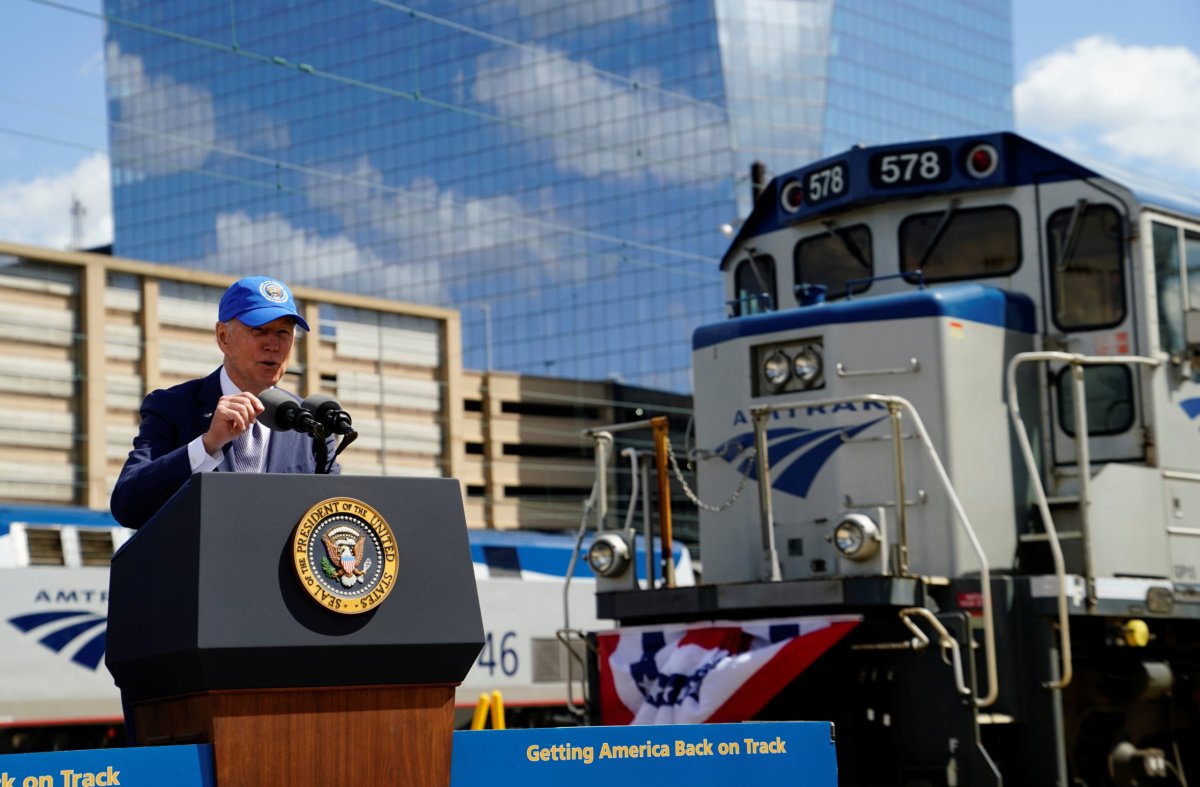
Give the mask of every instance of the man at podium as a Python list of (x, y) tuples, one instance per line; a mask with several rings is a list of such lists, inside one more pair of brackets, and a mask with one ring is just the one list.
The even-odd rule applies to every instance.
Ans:
[[(111, 496), (111, 511), (118, 522), (129, 528), (141, 528), (183, 485), (193, 473), (210, 471), (237, 472), (316, 473), (312, 437), (295, 431), (272, 431), (259, 417), (265, 409), (258, 395), (280, 382), (289, 362), (297, 327), (309, 331), (309, 326), (298, 312), (291, 291), (281, 281), (257, 275), (241, 279), (227, 289), (220, 301), (215, 337), (224, 357), (223, 365), (208, 376), (149, 394), (142, 403), (140, 429)], [(326, 438), (332, 457), (334, 437)], [(337, 473), (341, 469), (335, 464), (328, 472)]]

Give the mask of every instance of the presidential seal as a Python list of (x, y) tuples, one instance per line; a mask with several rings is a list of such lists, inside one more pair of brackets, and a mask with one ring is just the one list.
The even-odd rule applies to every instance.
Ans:
[(261, 283), (259, 288), (262, 296), (268, 300), (277, 303), (283, 303), (288, 299), (289, 294), (286, 288), (282, 283), (272, 280), (268, 280)]
[(358, 614), (373, 609), (388, 596), (396, 582), (398, 559), (395, 538), (387, 522), (370, 505), (352, 498), (330, 498), (314, 505), (299, 522), (293, 535), (292, 554), (301, 585), (312, 598), (326, 608), (342, 614)]

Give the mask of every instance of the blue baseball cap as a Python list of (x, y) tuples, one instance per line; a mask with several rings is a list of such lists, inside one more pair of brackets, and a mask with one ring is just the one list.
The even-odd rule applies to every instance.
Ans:
[(247, 326), (258, 327), (280, 317), (289, 316), (305, 331), (310, 330), (308, 325), (298, 312), (291, 291), (281, 281), (267, 277), (258, 276), (242, 278), (229, 287), (221, 298), (219, 309), (219, 321), (224, 322), (235, 318)]

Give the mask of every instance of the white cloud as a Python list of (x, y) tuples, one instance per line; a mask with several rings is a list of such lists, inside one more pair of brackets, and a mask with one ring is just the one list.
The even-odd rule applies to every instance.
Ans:
[(489, 24), (493, 26), (510, 20), (504, 17), (519, 16), (524, 23), (531, 25), (530, 33), (537, 38), (575, 30), (582, 26), (590, 26), (625, 19), (632, 21), (644, 28), (659, 28), (669, 23), (671, 6), (666, 0), (577, 0), (566, 4), (558, 0), (512, 0), (508, 2), (490, 4), (488, 13), (493, 17)]
[(113, 229), (108, 157), (102, 153), (93, 153), (80, 161), (70, 172), (45, 175), (26, 181), (11, 181), (0, 183), (0, 240), (57, 249), (71, 247), (74, 221), (71, 211), (73, 200), (77, 198), (85, 211), (81, 225), (80, 247), (87, 248), (112, 243)]
[(212, 95), (208, 91), (177, 82), (167, 75), (157, 76), (146, 74), (141, 57), (122, 53), (116, 43), (110, 43), (105, 54), (111, 94), (119, 105), (113, 120), (111, 145), (114, 158), (136, 174), (161, 175), (201, 166), (207, 158), (216, 138), (215, 112)]
[(219, 269), (232, 272), (244, 270), (247, 265), (260, 265), (265, 270), (275, 271), (301, 260), (316, 258), (323, 260), (332, 270), (371, 264), (375, 261), (369, 252), (362, 251), (342, 236), (323, 238), (313, 231), (295, 227), (280, 214), (272, 213), (259, 217), (252, 217), (241, 211), (230, 213), (219, 213), (216, 219), (216, 250), (208, 259)]
[(1176, 180), (1200, 177), (1200, 146), (1195, 145), (1195, 131), (1200, 125), (1200, 56), (1184, 47), (1122, 46), (1110, 38), (1093, 35), (1032, 63), (1015, 89), (1014, 99), (1017, 121), (1022, 133), (1035, 134), (1049, 144), (1085, 152), (1127, 166), (1136, 166)]
[(219, 147), (251, 153), (270, 153), (287, 149), (290, 145), (290, 127), (286, 121), (280, 120), (267, 112), (254, 108), (242, 100), (230, 101), (228, 107), (223, 107), (221, 127), (225, 132), (218, 141)]
[(338, 172), (339, 178), (309, 177), (305, 186), (310, 203), (336, 214), (344, 227), (369, 227), (379, 240), (395, 250), (395, 259), (411, 267), (424, 260), (437, 265), (444, 275), (452, 278), (454, 259), (483, 255), (498, 259), (524, 258), (529, 264), (521, 266), (514, 275), (528, 279), (523, 283), (533, 288), (547, 276), (557, 278), (585, 273), (561, 260), (568, 256), (560, 243), (547, 237), (546, 222), (555, 222), (552, 204), (544, 204), (530, 211), (512, 196), (466, 197), (444, 188), (428, 177), (419, 177), (402, 187), (385, 187), (382, 173), (364, 156), (345, 169), (330, 165), (321, 167), (326, 172)]
[(402, 293), (407, 300), (437, 303), (441, 298), (436, 267), (431, 264), (411, 266), (389, 264), (370, 249), (362, 247), (345, 235), (323, 236), (314, 231), (292, 225), (288, 220), (276, 213), (255, 217), (238, 211), (218, 214), (216, 221), (216, 249), (202, 259), (187, 264), (206, 270), (243, 274), (254, 271), (279, 277), (292, 283), (391, 295)]
[(566, 262), (560, 242), (540, 236), (545, 227), (526, 219), (553, 220), (553, 209), (542, 206), (532, 213), (512, 197), (464, 198), (426, 178), (418, 178), (403, 188), (385, 187), (382, 174), (363, 156), (347, 167), (326, 164), (320, 168), (338, 177), (310, 175), (304, 187), (311, 205), (337, 215), (343, 230), (333, 236), (297, 226), (276, 212), (254, 217), (243, 211), (222, 213), (216, 218), (214, 251), (185, 264), (208, 270), (241, 274), (254, 271), (277, 276), (292, 283), (362, 292), (416, 302), (439, 304), (450, 299), (446, 289), (469, 269), (456, 263), (467, 258), (525, 260), (513, 272), (513, 285), (531, 297), (548, 275), (553, 279), (586, 275), (586, 257), (577, 254), (578, 263)]
[[(744, 20), (741, 25), (718, 25), (721, 48), (738, 50), (739, 71), (744, 73), (793, 75), (799, 63), (815, 60), (814, 56), (829, 52), (834, 0), (811, 0), (801, 3), (794, 0), (716, 0), (716, 17)], [(823, 88), (823, 74), (812, 74), (808, 77)], [(757, 46), (744, 46), (746, 41), (763, 40), (771, 45)]]
[(713, 173), (730, 172), (728, 127), (723, 113), (718, 108), (659, 90), (640, 88), (597, 72), (587, 62), (573, 61), (558, 51), (528, 47), (485, 54), (477, 60), (473, 98), (495, 107), (499, 114), (517, 123), (531, 146), (549, 147), (558, 168), (591, 177), (606, 175), (637, 179), (648, 173), (662, 182), (687, 182), (712, 179)]

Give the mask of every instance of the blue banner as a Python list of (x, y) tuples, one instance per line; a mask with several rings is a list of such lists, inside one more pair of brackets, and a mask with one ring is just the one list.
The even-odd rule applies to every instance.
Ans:
[(214, 787), (211, 745), (186, 745), (179, 746), (139, 747), (8, 755), (0, 756), (0, 787), (164, 787)]
[(727, 787), (731, 784), (803, 784), (807, 787), (837, 787), (836, 757), (832, 727), (828, 722), (767, 722), (732, 724), (586, 727), (542, 729), (461, 731), (454, 733), (451, 779), (452, 787), (465, 787), (499, 782), (520, 784), (524, 787), (612, 787), (616, 779), (657, 777), (673, 779), (665, 784), (679, 784), (685, 778), (687, 787)]

